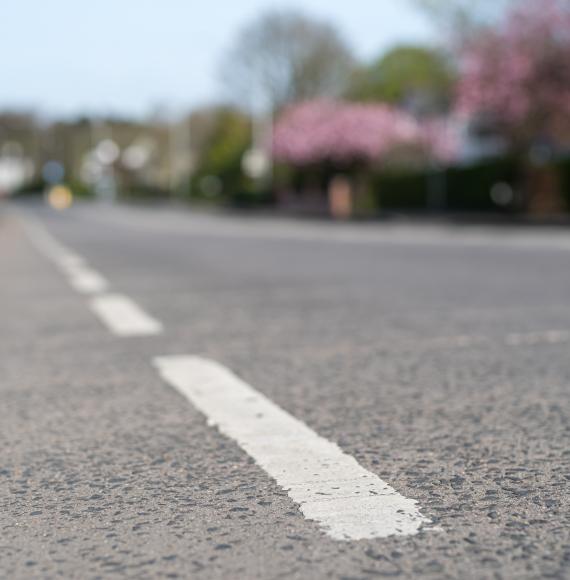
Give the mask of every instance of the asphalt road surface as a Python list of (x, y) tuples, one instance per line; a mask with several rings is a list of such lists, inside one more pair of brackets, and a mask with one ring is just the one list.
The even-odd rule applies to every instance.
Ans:
[(570, 577), (570, 408), (570, 232), (555, 230), (296, 222), (285, 219), (194, 214), (175, 210), (80, 205), (62, 213), (34, 204), (3, 204), (0, 215), (0, 577), (8, 579), (55, 578), (332, 579), (414, 578), (509, 579)]

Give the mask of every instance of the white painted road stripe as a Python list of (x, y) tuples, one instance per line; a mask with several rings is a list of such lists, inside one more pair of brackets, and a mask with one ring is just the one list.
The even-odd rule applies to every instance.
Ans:
[(329, 536), (337, 540), (353, 540), (379, 538), (395, 535), (413, 535), (418, 533), (422, 526), (432, 523), (419, 512), (416, 501), (402, 496), (381, 479), (358, 464), (356, 460), (342, 451), (337, 445), (323, 438), (233, 374), (230, 370), (213, 361), (195, 356), (167, 356), (155, 358), (154, 362), (164, 380), (187, 398), (223, 433), (237, 442), (289, 495), (298, 505), (306, 518), (317, 521)]
[(38, 222), (34, 219), (24, 218), (23, 223), (30, 238), (36, 246), (44, 255), (58, 266), (74, 289), (81, 293), (94, 295), (90, 302), (90, 307), (109, 329), (112, 333), (123, 337), (155, 335), (163, 331), (162, 324), (143, 311), (137, 304), (127, 297), (119, 294), (102, 294), (109, 289), (109, 282), (100, 274), (88, 266), (83, 258), (72, 252), (60, 243)]
[(104, 294), (91, 299), (90, 306), (110, 331), (119, 336), (142, 336), (153, 335), (161, 333), (163, 328), (161, 323), (146, 313), (132, 300), (126, 296), (118, 294)]
[(570, 332), (563, 330), (546, 330), (548, 331), (521, 333), (512, 333), (508, 335), (505, 340), (506, 344), (510, 346), (528, 346), (537, 345), (542, 343), (551, 344), (565, 343), (570, 341)]
[(93, 294), (105, 292), (109, 286), (107, 280), (100, 274), (88, 266), (82, 258), (73, 254), (67, 253), (57, 256), (56, 260), (57, 264), (67, 277), (70, 284), (77, 292), (88, 294)]
[(64, 269), (67, 264), (83, 260), (80, 257), (74, 254), (57, 241), (41, 224), (34, 219), (27, 217), (23, 220), (24, 227), (29, 237), (34, 243), (39, 251), (41, 251), (46, 257)]
[(54, 238), (44, 227), (34, 220), (30, 221), (28, 217), (24, 223), (27, 231), (30, 237), (38, 249), (60, 269), (64, 274), (73, 288), (80, 293), (91, 294), (101, 293), (107, 290), (109, 285), (105, 278), (97, 272), (89, 267), (83, 259), (69, 250)]
[(68, 270), (69, 280), (72, 287), (78, 292), (88, 294), (96, 294), (105, 292), (108, 288), (109, 284), (99, 273), (85, 266), (81, 266)]

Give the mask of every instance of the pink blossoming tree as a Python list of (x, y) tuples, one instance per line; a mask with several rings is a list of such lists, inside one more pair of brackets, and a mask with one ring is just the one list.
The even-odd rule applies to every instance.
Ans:
[(298, 166), (327, 162), (339, 165), (354, 163), (376, 164), (388, 159), (397, 151), (418, 151), (426, 158), (441, 161), (449, 161), (454, 153), (453, 140), (443, 124), (437, 122), (421, 123), (405, 112), (383, 104), (356, 104), (333, 101), (316, 100), (297, 104), (286, 110), (278, 120), (274, 128), (273, 151), (276, 160)]
[(560, 141), (570, 137), (570, 2), (566, 0), (531, 0), (521, 3), (511, 11), (501, 26), (483, 32), (467, 45), (462, 63), (462, 75), (458, 88), (458, 110), (471, 115), (483, 114), (489, 115), (496, 120), (513, 143), (521, 147), (527, 147), (534, 139), (543, 138)]

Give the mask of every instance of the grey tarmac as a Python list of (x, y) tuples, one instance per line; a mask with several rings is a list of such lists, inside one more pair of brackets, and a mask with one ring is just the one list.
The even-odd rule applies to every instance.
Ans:
[[(570, 578), (570, 403), (570, 233), (560, 229), (440, 226), (393, 224), (334, 224), (281, 218), (207, 214), (172, 209), (80, 204), (61, 214), (35, 203), (0, 205), (0, 577), (12, 580), (40, 578), (357, 579), (391, 578), (468, 579)], [(222, 363), (256, 390), (408, 498), (417, 500), (419, 510), (435, 524), (413, 535), (340, 542), (328, 536), (238, 443), (209, 424), (199, 410), (163, 381), (153, 365), (154, 358), (193, 354)], [(114, 292), (128, 297), (162, 324), (162, 333), (127, 337), (113, 335), (89, 307), (89, 298), (76, 291), (31, 240), (25, 224), (36, 222), (106, 279)]]

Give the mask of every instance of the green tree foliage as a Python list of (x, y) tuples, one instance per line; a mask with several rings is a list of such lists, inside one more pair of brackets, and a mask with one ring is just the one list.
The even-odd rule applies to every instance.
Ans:
[(402, 46), (394, 48), (372, 65), (360, 69), (355, 75), (347, 96), (352, 99), (363, 101), (380, 101), (398, 105), (403, 105), (422, 113), (438, 112), (446, 109), (450, 103), (454, 77), (453, 70), (446, 56), (433, 49), (416, 46)]
[(241, 165), (243, 155), (250, 145), (251, 139), (251, 123), (249, 117), (232, 108), (221, 108), (208, 112), (211, 117), (208, 134), (204, 137), (204, 141), (194, 177), (192, 187), (193, 195), (197, 197), (208, 197), (212, 193), (204, 190), (204, 183), (208, 184), (208, 178), (213, 177), (219, 181), (221, 189), (218, 195), (221, 199), (228, 199), (235, 195), (244, 185), (244, 178)]

